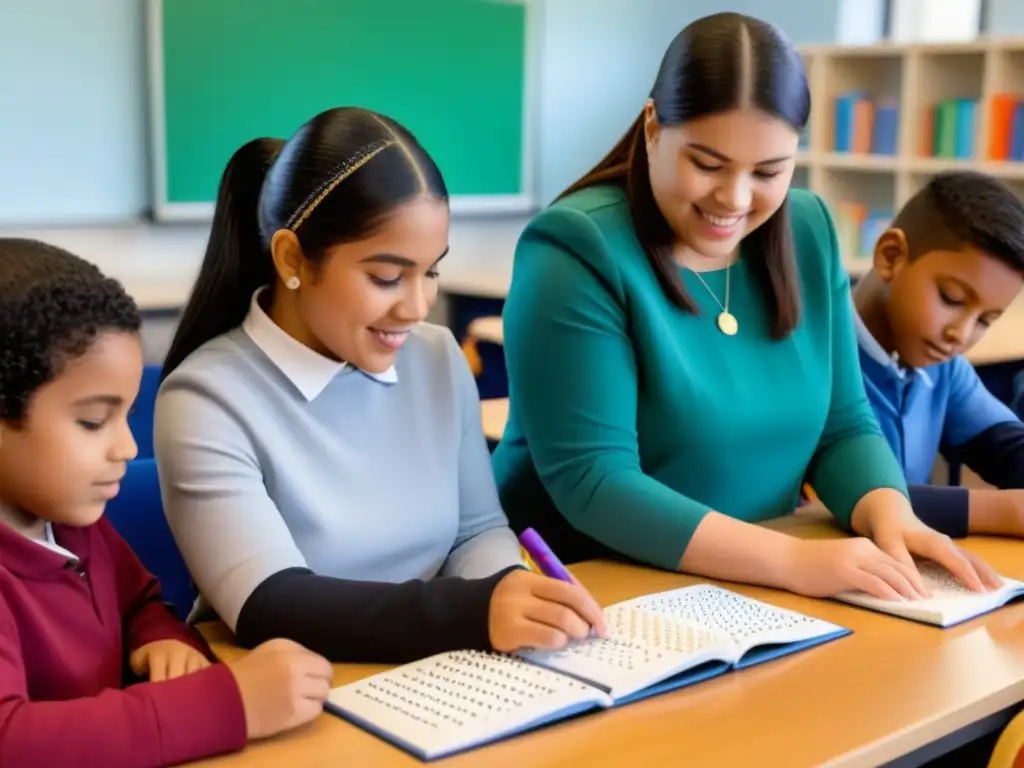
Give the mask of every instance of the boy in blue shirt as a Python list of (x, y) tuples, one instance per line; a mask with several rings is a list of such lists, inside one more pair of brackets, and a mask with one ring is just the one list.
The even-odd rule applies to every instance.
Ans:
[[(1024, 425), (1015, 413), (986, 390), (971, 364), (963, 356), (1012, 303), (1024, 285), (1024, 204), (1004, 185), (990, 176), (973, 172), (940, 173), (904, 205), (874, 248), (874, 269), (858, 284), (854, 297), (861, 366), (867, 394), (886, 437), (904, 468), (916, 514), (932, 527), (954, 537), (977, 533), (1024, 536), (1024, 490), (1024, 468)], [(999, 491), (928, 485), (937, 454), (969, 467)]]

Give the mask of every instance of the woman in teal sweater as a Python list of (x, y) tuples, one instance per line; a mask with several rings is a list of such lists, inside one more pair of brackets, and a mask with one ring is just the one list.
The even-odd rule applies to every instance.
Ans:
[[(517, 247), (513, 279), (503, 318), (511, 403), (508, 428), (494, 458), (502, 502), (516, 530), (534, 526), (567, 561), (617, 554), (656, 566), (825, 597), (852, 588), (894, 600), (927, 594), (911, 555), (936, 559), (977, 590), (997, 582), (989, 567), (913, 516), (900, 467), (876, 425), (863, 390), (853, 330), (849, 286), (827, 210), (815, 194), (789, 189), (800, 132), (807, 122), (811, 102), (799, 55), (774, 26), (738, 14), (722, 13), (693, 22), (670, 44), (643, 113), (605, 159), (528, 226)], [(804, 542), (755, 524), (793, 511), (805, 476), (838, 521), (862, 537)]]

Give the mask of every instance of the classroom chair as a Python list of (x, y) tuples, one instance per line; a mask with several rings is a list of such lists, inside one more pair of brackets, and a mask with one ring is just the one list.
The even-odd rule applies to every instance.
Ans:
[(1000, 735), (988, 763), (988, 768), (1024, 768), (1024, 712), (1020, 712), (1013, 718)]
[(120, 493), (106, 505), (106, 515), (115, 529), (126, 541), (147, 570), (160, 581), (164, 600), (182, 621), (187, 617), (195, 597), (195, 590), (188, 570), (172, 536), (163, 511), (156, 462), (150, 457), (129, 462), (126, 474), (122, 480)]
[(153, 430), (155, 401), (162, 369), (160, 365), (146, 365), (144, 369), (138, 396), (128, 417), (129, 427), (138, 446), (138, 459), (152, 458), (154, 454), (153, 447)]

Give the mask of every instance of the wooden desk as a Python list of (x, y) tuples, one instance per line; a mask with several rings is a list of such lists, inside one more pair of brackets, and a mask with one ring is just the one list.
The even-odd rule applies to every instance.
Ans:
[(467, 329), (467, 335), (479, 341), (499, 345), (503, 345), (503, 324), (501, 316), (487, 316), (477, 318), (470, 323)]
[(979, 366), (1019, 360), (1024, 361), (1024, 294), (1022, 294), (1008, 309), (1000, 319), (995, 323), (978, 344), (967, 353), (967, 357), (975, 366)]
[(509, 402), (507, 398), (481, 400), (481, 410), (483, 431), (486, 439), (496, 442), (501, 440), (508, 418)]
[[(490, 768), (560, 768), (573, 765), (620, 766), (806, 767), (855, 768), (880, 765), (1024, 700), (1024, 603), (1012, 606), (946, 631), (843, 605), (747, 586), (729, 585), (731, 589), (849, 627), (855, 634), (811, 650), (618, 709), (586, 716), (442, 761), (443, 766), (486, 766)], [(385, 768), (423, 765), (404, 752), (332, 715), (324, 714), (307, 727), (202, 765), (307, 768), (346, 765)], [(682, 575), (593, 561), (572, 569), (603, 604), (699, 581)], [(1024, 543), (976, 538), (966, 543), (1006, 575), (1024, 579)], [(814, 512), (795, 515), (772, 526), (810, 538), (840, 535)], [(223, 628), (213, 625), (202, 628), (218, 654), (227, 660), (240, 654)], [(383, 669), (376, 666), (335, 665), (335, 685), (348, 682)]]

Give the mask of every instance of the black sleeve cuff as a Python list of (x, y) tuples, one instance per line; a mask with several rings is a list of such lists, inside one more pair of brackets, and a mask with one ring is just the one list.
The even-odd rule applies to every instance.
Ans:
[(489, 577), (476, 580), (449, 577), (393, 583), (349, 580), (321, 576), (300, 568), (287, 569), (270, 576), (256, 588), (243, 605), (237, 624), (236, 635), (241, 646), (251, 648), (271, 638), (288, 638), (334, 662), (402, 663), (449, 650), (490, 650), (489, 611), (491, 594), (501, 579), (517, 566), (512, 566)]
[(963, 538), (969, 534), (969, 492), (966, 487), (950, 486), (910, 485), (909, 490), (913, 511), (920, 520), (930, 527), (953, 538)]
[(955, 447), (944, 447), (942, 452), (948, 460), (967, 465), (987, 483), (1001, 489), (1017, 489), (1024, 488), (1024, 425), (1020, 422), (1005, 422), (993, 426), (977, 435), (967, 442)]

